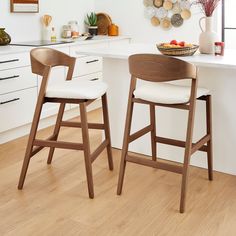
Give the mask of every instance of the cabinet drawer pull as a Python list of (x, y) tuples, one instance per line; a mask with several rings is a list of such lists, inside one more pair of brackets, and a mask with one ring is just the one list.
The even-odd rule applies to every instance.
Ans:
[(11, 59), (13, 60), (1, 61), (0, 60), (0, 64), (8, 63), (15, 62), (19, 61), (19, 59)]
[(1, 105), (13, 102), (20, 100), (20, 98), (15, 98), (7, 101), (1, 102), (0, 101), (0, 105)]
[(98, 78), (94, 78), (89, 81), (96, 81), (100, 79)]
[(19, 75), (15, 75), (13, 76), (5, 77), (1, 78), (0, 76), (0, 81), (3, 80), (13, 79), (21, 77)]
[(100, 60), (97, 59), (95, 60), (87, 61), (86, 63), (88, 64), (98, 62)]

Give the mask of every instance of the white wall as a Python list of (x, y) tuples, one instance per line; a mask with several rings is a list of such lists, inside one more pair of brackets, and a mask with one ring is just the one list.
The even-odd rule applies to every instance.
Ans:
[(201, 16), (199, 8), (195, 6), (192, 10), (192, 18), (183, 22), (185, 23), (180, 28), (176, 28), (172, 27), (169, 31), (165, 31), (158, 27), (153, 27), (150, 22), (150, 20), (146, 19), (144, 15), (144, 9), (143, 0), (119, 0), (115, 1), (107, 0), (95, 0), (95, 10), (98, 12), (107, 12), (112, 18), (114, 23), (118, 24), (120, 26), (121, 34), (130, 35), (137, 42), (143, 42), (154, 43), (168, 41), (174, 39), (182, 41), (183, 40), (189, 42), (198, 43), (198, 39), (200, 32), (198, 21)]
[(77, 20), (80, 25), (80, 32), (84, 31), (84, 18), (87, 13), (94, 10), (94, 0), (40, 0), (40, 13), (10, 13), (10, 0), (0, 0), (0, 27), (5, 27), (7, 32), (11, 35), (13, 41), (24, 41), (40, 39), (41, 37), (41, 26), (40, 19), (44, 14), (48, 14), (53, 16), (53, 23), (56, 29), (58, 36), (61, 29), (62, 25), (67, 24), (71, 20)]

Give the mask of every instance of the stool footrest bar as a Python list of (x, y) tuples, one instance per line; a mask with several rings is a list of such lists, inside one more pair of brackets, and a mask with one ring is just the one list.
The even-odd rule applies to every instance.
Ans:
[(138, 131), (131, 135), (130, 135), (129, 139), (129, 143), (130, 143), (144, 135), (152, 130), (153, 126), (152, 128), (152, 125), (149, 125), (144, 128)]
[(180, 174), (182, 174), (183, 170), (183, 167), (176, 164), (177, 165), (165, 163), (158, 161), (153, 161), (148, 159), (142, 158), (135, 156), (131, 155), (127, 155), (126, 157), (126, 161), (138, 164), (155, 168), (169, 171)]
[(109, 140), (104, 140), (100, 146), (91, 154), (91, 162), (93, 163), (102, 151), (106, 148), (109, 143)]
[[(200, 151), (207, 152), (207, 146), (203, 145), (210, 140), (210, 135), (207, 135), (205, 136), (197, 142), (192, 144), (192, 149), (191, 154), (192, 154), (199, 150)], [(156, 142), (169, 145), (185, 148), (185, 141), (175, 140), (176, 139), (165, 138), (157, 136), (155, 140), (156, 140)]]
[(65, 149), (79, 150), (83, 150), (84, 149), (84, 145), (80, 143), (65, 142), (61, 141), (50, 141), (40, 140), (36, 139), (33, 144), (34, 146), (45, 147), (51, 147)]
[[(61, 122), (61, 126), (65, 127), (80, 128), (81, 128), (81, 123), (77, 122), (63, 121)], [(101, 129), (101, 130), (105, 128), (104, 124), (92, 123), (88, 123), (88, 128), (91, 129)]]

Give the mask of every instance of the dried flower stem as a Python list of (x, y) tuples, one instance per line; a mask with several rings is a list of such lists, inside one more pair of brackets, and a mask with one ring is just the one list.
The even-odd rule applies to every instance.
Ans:
[(221, 0), (196, 0), (195, 3), (199, 5), (200, 5), (200, 6), (202, 10), (205, 15), (205, 16), (210, 17), (211, 17), (214, 11), (218, 5), (220, 1)]

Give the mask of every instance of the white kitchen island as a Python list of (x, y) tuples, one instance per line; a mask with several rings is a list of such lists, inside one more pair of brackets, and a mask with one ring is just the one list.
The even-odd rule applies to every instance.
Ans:
[[(193, 63), (199, 67), (199, 86), (209, 88), (213, 98), (213, 120), (214, 170), (236, 175), (236, 154), (235, 150), (236, 142), (236, 110), (235, 106), (236, 98), (236, 51), (226, 51), (225, 56), (221, 57), (212, 55), (203, 55), (197, 54), (190, 57), (180, 57), (184, 60)], [(138, 53), (151, 53), (160, 54), (154, 45), (140, 44), (129, 44), (120, 46), (104, 47), (94, 49), (78, 50), (78, 54), (102, 56), (104, 60), (103, 73), (103, 77), (109, 86), (108, 93), (112, 146), (120, 149), (122, 145), (129, 87), (130, 77), (128, 66), (128, 57), (133, 54)], [(158, 136), (180, 139), (185, 141), (187, 118), (187, 112), (168, 108), (156, 107), (157, 114), (156, 117)], [(148, 106), (135, 104), (135, 107), (132, 126), (132, 131), (135, 131), (146, 126), (149, 121), (149, 113)], [(164, 145), (158, 143), (158, 157), (165, 159), (183, 162), (183, 149)], [(194, 142), (205, 134), (205, 107), (203, 102), (199, 101), (197, 104), (196, 118), (194, 132)], [(139, 153), (150, 155), (151, 151), (150, 134), (148, 134), (131, 144), (129, 150)], [(192, 156), (191, 164), (202, 167), (206, 167), (207, 160), (206, 153), (198, 152)]]

